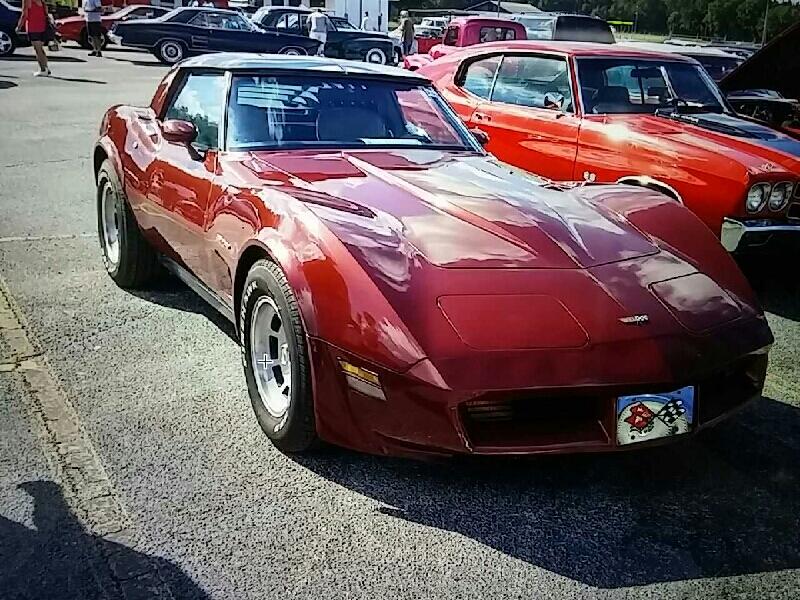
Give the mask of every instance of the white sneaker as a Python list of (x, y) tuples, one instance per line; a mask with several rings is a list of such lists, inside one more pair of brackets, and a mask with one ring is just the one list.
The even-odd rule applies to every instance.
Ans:
[(47, 77), (51, 75), (51, 71), (48, 69), (45, 71), (38, 71), (33, 74), (34, 77)]

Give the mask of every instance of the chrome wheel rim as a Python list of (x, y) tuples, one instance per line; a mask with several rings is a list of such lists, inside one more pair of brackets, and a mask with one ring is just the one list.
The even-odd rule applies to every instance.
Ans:
[(0, 55), (4, 55), (8, 53), (11, 49), (12, 45), (12, 41), (10, 36), (4, 31), (0, 31)]
[(286, 49), (283, 53), (286, 55), (295, 56), (300, 56), (301, 52), (299, 50), (292, 48), (288, 48), (290, 49)]
[(119, 264), (120, 250), (119, 232), (120, 228), (120, 218), (119, 203), (110, 182), (106, 181), (102, 191), (101, 208), (101, 217), (103, 244), (103, 249), (106, 257), (111, 266), (115, 267)]
[(250, 347), (251, 361), (261, 402), (269, 413), (276, 418), (281, 418), (286, 412), (291, 402), (292, 362), (287, 330), (284, 322), (273, 299), (267, 296), (260, 296), (253, 309), (250, 328)]
[(183, 53), (181, 47), (177, 43), (171, 42), (167, 42), (162, 47), (162, 54), (163, 58), (169, 62), (178, 62), (181, 58)]
[(373, 49), (367, 52), (366, 58), (366, 62), (374, 64), (385, 64), (386, 60), (384, 53), (380, 50), (376, 49)]

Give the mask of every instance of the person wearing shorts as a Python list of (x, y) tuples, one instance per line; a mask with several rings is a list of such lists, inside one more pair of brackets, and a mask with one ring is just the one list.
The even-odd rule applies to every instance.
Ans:
[(101, 0), (83, 0), (83, 10), (86, 22), (87, 37), (92, 49), (89, 56), (102, 56), (102, 51), (105, 34), (101, 23), (102, 9)]
[(48, 25), (49, 18), (46, 5), (44, 0), (23, 0), (21, 17), (18, 26), (19, 30), (25, 29), (29, 39), (34, 49), (39, 67), (39, 71), (33, 74), (35, 77), (51, 75), (46, 54), (44, 48), (45, 43), (47, 43), (51, 34)]

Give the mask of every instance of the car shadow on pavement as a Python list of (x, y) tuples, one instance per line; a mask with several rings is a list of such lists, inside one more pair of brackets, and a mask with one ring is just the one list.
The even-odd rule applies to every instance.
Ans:
[[(48, 62), (69, 62), (73, 63), (84, 62), (88, 62), (84, 59), (70, 56), (63, 56), (55, 55), (52, 53), (48, 53)], [(2, 57), (0, 60), (5, 61), (17, 61), (34, 62), (36, 61), (36, 57), (32, 55), (14, 55)]]
[(336, 449), (295, 460), (319, 475), (380, 502), (385, 515), (462, 534), (513, 557), (577, 581), (606, 589), (682, 580), (741, 575), (800, 568), (800, 430), (800, 409), (765, 398), (693, 441), (630, 453), (541, 457), (536, 459), (466, 459), (437, 464), (366, 456)]
[[(19, 86), (18, 85), (18, 84), (12, 81), (0, 80), (0, 89), (7, 89), (15, 87)], [(1, 76), (4, 77), (6, 76)]]
[(149, 61), (141, 60), (137, 60), (125, 58), (118, 58), (109, 56), (108, 59), (113, 60), (118, 62), (122, 62), (130, 64), (135, 66), (156, 67), (166, 68), (167, 66), (160, 62), (153, 60)]
[(152, 287), (146, 290), (127, 289), (127, 292), (139, 298), (165, 307), (202, 315), (230, 338), (238, 344), (238, 339), (234, 325), (193, 291), (172, 275), (163, 274)]
[(61, 488), (53, 481), (31, 481), (18, 486), (32, 497), (34, 529), (0, 516), (0, 596), (4, 598), (78, 600), (97, 600), (111, 598), (156, 598), (165, 597), (158, 592), (164, 580), (178, 598), (200, 600), (208, 597), (202, 589), (173, 562), (159, 557), (149, 556), (122, 545), (93, 535), (86, 531), (70, 510), (64, 499)]
[(786, 259), (782, 260), (773, 256), (748, 257), (744, 260), (739, 259), (739, 264), (755, 291), (765, 311), (769, 312), (794, 321), (800, 321), (800, 282), (797, 277), (796, 257), (800, 251), (800, 243), (794, 250), (783, 255)]
[(107, 82), (99, 80), (88, 79), (84, 78), (64, 77), (62, 76), (50, 75), (49, 78), (52, 79), (77, 83), (89, 83), (93, 84), (106, 85)]

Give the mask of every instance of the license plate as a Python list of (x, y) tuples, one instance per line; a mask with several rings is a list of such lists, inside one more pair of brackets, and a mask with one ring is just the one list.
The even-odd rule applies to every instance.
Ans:
[(631, 444), (686, 433), (690, 431), (694, 416), (694, 405), (695, 389), (693, 385), (669, 392), (652, 394), (642, 394), (618, 397), (616, 405), (617, 423), (617, 440), (619, 445)]

